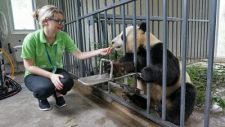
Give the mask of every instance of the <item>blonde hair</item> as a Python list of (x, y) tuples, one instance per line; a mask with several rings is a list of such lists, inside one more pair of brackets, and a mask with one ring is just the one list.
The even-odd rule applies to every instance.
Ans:
[(56, 7), (57, 6), (51, 5), (46, 5), (42, 7), (43, 8), (37, 9), (35, 12), (34, 10), (33, 16), (38, 22), (41, 27), (43, 26), (43, 21), (47, 18), (54, 18), (54, 14), (62, 14), (63, 16), (63, 12)]

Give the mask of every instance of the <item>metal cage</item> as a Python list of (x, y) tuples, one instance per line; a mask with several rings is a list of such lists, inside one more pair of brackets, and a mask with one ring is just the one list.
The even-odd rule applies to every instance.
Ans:
[[(82, 51), (88, 51), (108, 46), (111, 40), (122, 31), (125, 31), (125, 27), (129, 25), (136, 25), (142, 22), (147, 22), (148, 30), (154, 34), (161, 40), (164, 42), (164, 52), (167, 48), (171, 51), (181, 60), (183, 72), (182, 75), (182, 84), (185, 80), (186, 65), (190, 63), (207, 59), (208, 61), (207, 84), (205, 103), (204, 122), (205, 127), (209, 126), (209, 113), (211, 101), (211, 88), (214, 53), (215, 37), (215, 31), (217, 0), (71, 0), (48, 0), (49, 4), (53, 4), (62, 9), (65, 13), (65, 18), (67, 22), (64, 29), (74, 40), (78, 47)], [(99, 63), (99, 57), (97, 57), (81, 61), (76, 60), (68, 54), (65, 54), (64, 58), (65, 68), (77, 77), (81, 77), (93, 75), (98, 73)], [(101, 87), (95, 86), (92, 88), (103, 93), (107, 96), (130, 108), (157, 123), (163, 126), (177, 126), (173, 124), (165, 121), (165, 110), (163, 110), (162, 118), (158, 118), (149, 113), (149, 109), (144, 110), (130, 104), (114, 96), (108, 91), (104, 91)], [(185, 88), (182, 86), (182, 94), (181, 111), (180, 126), (185, 126), (184, 120)], [(164, 57), (163, 69), (166, 70), (166, 58)], [(162, 103), (165, 103), (165, 87), (163, 87), (164, 94)], [(166, 83), (166, 74), (164, 74), (163, 82)], [(113, 82), (109, 82), (108, 85), (113, 85)], [(134, 55), (134, 63), (136, 60), (136, 55)]]

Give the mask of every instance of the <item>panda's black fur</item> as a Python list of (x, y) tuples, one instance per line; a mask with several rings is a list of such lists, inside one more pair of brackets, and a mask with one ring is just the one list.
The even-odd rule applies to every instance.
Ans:
[[(141, 72), (141, 82), (146, 83), (151, 83), (151, 102), (161, 117), (161, 109), (162, 105), (161, 104), (162, 74), (163, 68), (162, 70), (163, 60), (163, 43), (159, 42), (151, 44), (150, 55), (151, 62), (149, 66), (146, 66), (146, 55), (147, 55), (145, 43), (143, 41), (142, 44), (138, 44), (137, 51), (137, 72)], [(180, 121), (180, 110), (181, 88), (180, 78), (181, 70), (179, 60), (175, 57), (171, 51), (167, 50), (167, 94), (166, 101), (167, 105), (166, 112), (166, 120), (178, 125)], [(190, 79), (187, 73), (188, 78), (186, 78), (186, 92), (185, 96), (186, 101), (185, 106), (185, 119), (186, 121), (193, 111), (195, 102), (196, 94), (196, 89), (190, 80)], [(124, 68), (124, 73), (129, 73), (135, 71), (133, 61), (133, 52), (129, 50), (125, 54), (119, 61), (120, 62), (115, 62), (114, 67), (115, 65), (118, 70), (120, 67)], [(135, 94), (131, 95), (128, 94), (128, 96), (132, 102), (141, 107), (146, 109), (146, 100), (140, 96)], [(137, 29), (137, 38), (140, 36), (146, 37), (146, 24), (142, 23)], [(114, 38), (112, 43), (116, 46), (117, 46)], [(121, 33), (118, 37), (121, 37), (121, 40), (123, 40)], [(126, 42), (126, 45), (130, 45), (127, 43), (134, 43), (132, 42)], [(137, 43), (141, 43), (138, 39), (137, 39)], [(151, 39), (150, 43), (153, 43)], [(140, 35), (143, 33), (145, 35)], [(134, 34), (129, 34), (132, 36)]]

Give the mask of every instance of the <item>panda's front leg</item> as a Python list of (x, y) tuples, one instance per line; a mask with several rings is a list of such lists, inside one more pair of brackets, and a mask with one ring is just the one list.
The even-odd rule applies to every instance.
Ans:
[(162, 82), (162, 68), (157, 66), (149, 65), (151, 66), (147, 66), (142, 69), (141, 74), (142, 79), (146, 82), (151, 83), (153, 83), (160, 84), (161, 86)]
[(132, 72), (134, 72), (134, 64), (131, 62), (125, 62), (113, 61), (113, 75), (116, 77), (118, 77), (126, 74)]

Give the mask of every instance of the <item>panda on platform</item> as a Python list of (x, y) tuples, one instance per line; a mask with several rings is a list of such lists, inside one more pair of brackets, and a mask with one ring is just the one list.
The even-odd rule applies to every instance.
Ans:
[[(141, 25), (136, 27), (137, 49), (137, 71), (141, 73), (141, 77), (140, 82), (141, 80), (142, 89), (146, 90), (146, 83), (150, 83), (151, 87), (151, 106), (154, 106), (156, 110), (161, 117), (161, 111), (162, 103), (161, 105), (162, 91), (162, 74), (163, 68), (162, 70), (163, 62), (163, 43), (157, 38), (152, 34), (150, 34), (150, 45), (151, 47), (150, 52), (150, 56), (151, 62), (149, 66), (146, 66), (146, 58), (147, 54), (146, 49), (146, 24), (142, 23)], [(180, 122), (180, 117), (181, 83), (181, 71), (182, 71), (179, 60), (167, 49), (167, 78), (166, 113), (166, 120), (178, 125)], [(119, 50), (126, 44), (126, 51), (125, 56), (122, 57), (118, 62), (114, 62), (115, 73), (117, 76), (123, 74), (129, 73), (135, 71), (134, 66), (133, 59), (133, 55), (134, 51), (133, 50), (134, 26), (128, 26), (126, 29), (126, 43), (124, 43), (123, 38), (123, 32), (113, 39), (112, 43), (115, 50)], [(185, 96), (186, 101), (185, 106), (185, 119), (186, 121), (193, 111), (195, 102), (196, 94), (196, 89), (192, 82), (187, 72), (186, 75), (186, 92)], [(134, 103), (138, 105), (142, 105), (142, 108), (146, 108), (146, 99), (134, 95), (129, 97)], [(140, 83), (139, 86), (140, 89)]]

